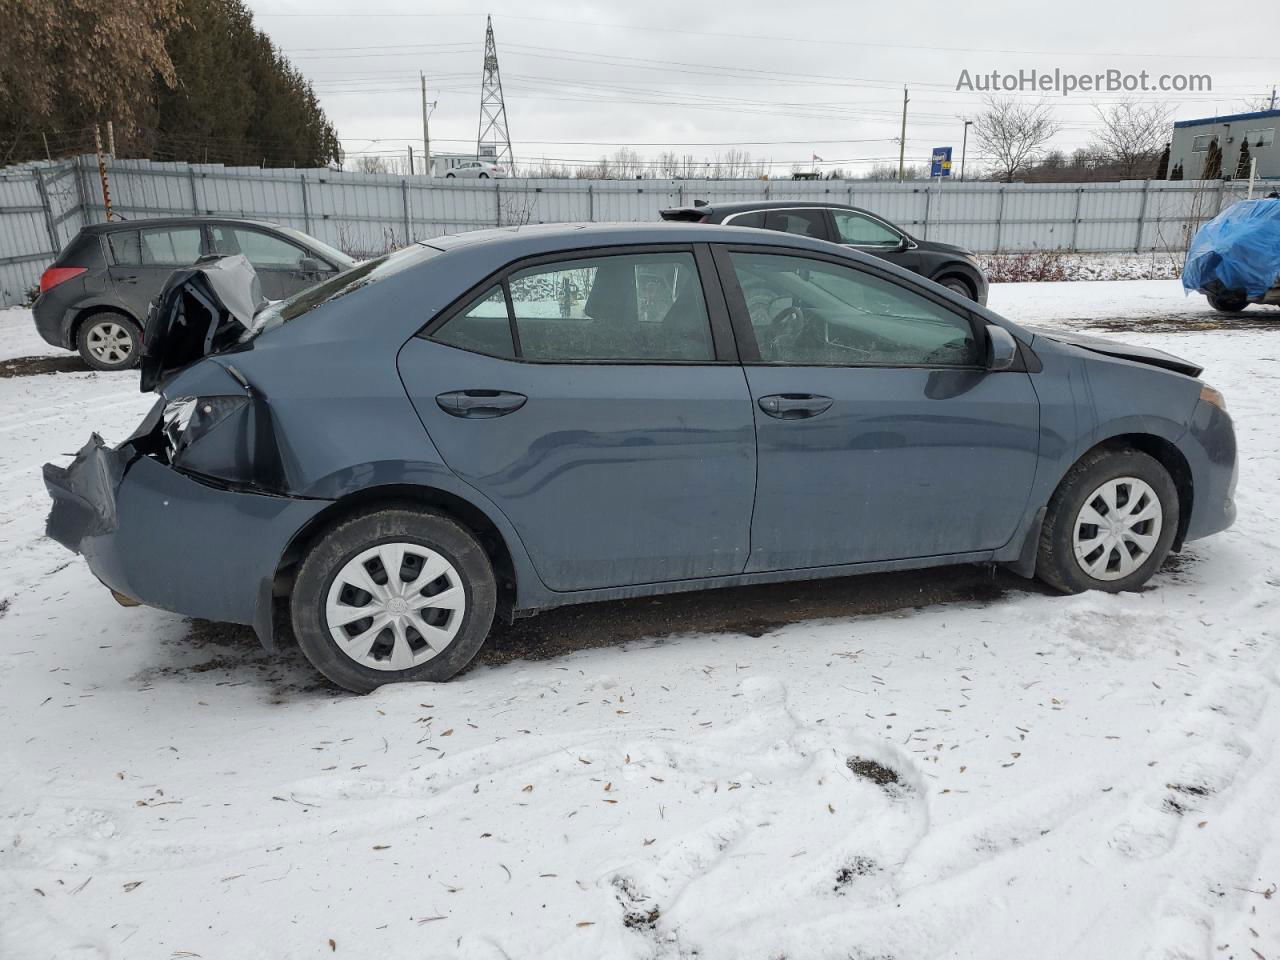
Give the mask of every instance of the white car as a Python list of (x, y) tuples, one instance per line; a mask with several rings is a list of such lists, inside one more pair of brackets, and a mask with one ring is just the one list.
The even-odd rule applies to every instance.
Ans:
[(480, 179), (499, 178), (504, 178), (506, 174), (503, 168), (495, 164), (483, 161), (466, 161), (450, 169), (445, 175), (446, 178), (476, 178)]

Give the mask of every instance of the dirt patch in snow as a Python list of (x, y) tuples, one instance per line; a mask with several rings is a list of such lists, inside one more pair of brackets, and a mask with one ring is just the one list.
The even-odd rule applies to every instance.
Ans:
[(846, 766), (856, 775), (883, 787), (897, 787), (902, 786), (902, 782), (897, 772), (874, 760), (855, 756), (846, 759)]
[(1147, 316), (1111, 317), (1091, 318), (1087, 317), (1065, 318), (1060, 321), (1063, 325), (1114, 332), (1170, 333), (1222, 330), (1239, 331), (1248, 330), (1280, 333), (1280, 310), (1269, 307), (1251, 307), (1246, 313), (1236, 315), (1194, 313), (1171, 313)]
[(1048, 592), (1036, 581), (1027, 581), (1002, 569), (977, 566), (956, 566), (901, 572), (722, 589), (571, 606), (548, 611), (510, 624), (497, 623), (475, 663), (494, 665), (522, 659), (535, 660), (549, 659), (588, 649), (685, 634), (738, 634), (757, 638), (797, 622), (915, 610), (941, 603), (993, 603), (1011, 594)]
[(14, 358), (0, 361), (0, 379), (32, 375), (66, 373), (84, 373), (90, 369), (78, 355), (73, 354), (65, 356), (38, 356)]

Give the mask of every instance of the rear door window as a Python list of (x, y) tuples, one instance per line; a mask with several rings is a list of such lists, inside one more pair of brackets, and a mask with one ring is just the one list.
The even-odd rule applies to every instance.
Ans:
[(785, 209), (764, 211), (764, 227), (771, 230), (819, 239), (827, 239), (827, 232), (824, 209)]
[(153, 229), (140, 230), (143, 265), (166, 265), (179, 266), (192, 264), (201, 256), (201, 232), (199, 226)]
[(142, 255), (138, 231), (123, 231), (107, 235), (108, 244), (114, 264), (125, 266), (137, 266), (142, 264)]
[(755, 212), (745, 213), (733, 216), (725, 225), (756, 228), (764, 228), (765, 214), (759, 210)]
[(496, 356), (559, 362), (714, 362), (715, 356), (709, 318), (693, 253), (676, 250), (668, 253), (623, 254), (557, 261), (510, 273), (505, 283), (514, 317), (510, 316), (502, 285), (495, 285), (429, 335), (433, 339), (455, 347)]

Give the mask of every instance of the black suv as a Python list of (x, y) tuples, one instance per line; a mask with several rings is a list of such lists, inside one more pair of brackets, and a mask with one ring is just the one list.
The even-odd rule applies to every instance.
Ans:
[(963, 296), (986, 305), (988, 287), (986, 275), (971, 252), (955, 245), (915, 238), (896, 225), (866, 210), (846, 205), (800, 201), (759, 201), (705, 204), (661, 210), (663, 220), (760, 228), (831, 241), (877, 256), (925, 277)]
[(115, 370), (134, 366), (150, 302), (159, 294), (167, 278), (176, 269), (194, 264), (200, 257), (244, 254), (258, 272), (264, 297), (280, 300), (356, 264), (351, 258), (308, 235), (281, 225), (250, 220), (207, 217), (184, 217), (94, 224), (84, 227), (43, 274), (32, 314), (41, 337), (54, 346), (78, 350), (87, 364), (98, 370)]

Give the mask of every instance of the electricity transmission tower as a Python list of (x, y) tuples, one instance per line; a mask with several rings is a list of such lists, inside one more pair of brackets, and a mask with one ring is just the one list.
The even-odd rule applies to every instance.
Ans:
[(477, 142), (477, 158), (482, 157), (482, 144), (492, 144), (493, 155), (492, 162), (506, 167), (508, 174), (514, 175), (514, 160), (508, 128), (492, 22), (490, 16), (487, 21), (480, 109), (480, 118)]

